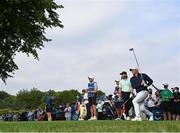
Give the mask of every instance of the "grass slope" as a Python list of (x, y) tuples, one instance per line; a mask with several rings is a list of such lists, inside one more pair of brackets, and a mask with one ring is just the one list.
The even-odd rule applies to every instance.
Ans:
[(123, 121), (54, 121), (52, 122), (0, 122), (0, 132), (180, 132), (180, 122), (178, 121), (156, 121), (152, 122), (146, 121), (139, 122)]

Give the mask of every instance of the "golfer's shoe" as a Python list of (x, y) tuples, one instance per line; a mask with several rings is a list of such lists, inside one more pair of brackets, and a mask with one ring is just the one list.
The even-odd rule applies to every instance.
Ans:
[(130, 120), (130, 117), (128, 116), (127, 115), (126, 120)]
[(149, 121), (153, 121), (154, 120), (153, 116), (150, 116)]
[(130, 120), (132, 121), (142, 121), (141, 117), (136, 117), (132, 119)]
[(95, 116), (94, 115), (93, 120), (97, 120), (97, 117)]
[(115, 118), (117, 119), (113, 119), (115, 120), (119, 120), (119, 118)]
[(123, 113), (123, 116), (125, 120), (127, 119), (126, 115), (127, 114)]
[(91, 118), (87, 120), (91, 121), (95, 118), (93, 117), (92, 116)]

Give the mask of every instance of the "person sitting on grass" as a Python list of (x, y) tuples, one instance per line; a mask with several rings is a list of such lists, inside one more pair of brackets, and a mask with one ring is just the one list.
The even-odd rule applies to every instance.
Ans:
[(71, 108), (69, 104), (67, 104), (65, 110), (64, 108), (65, 116), (66, 120), (71, 120)]

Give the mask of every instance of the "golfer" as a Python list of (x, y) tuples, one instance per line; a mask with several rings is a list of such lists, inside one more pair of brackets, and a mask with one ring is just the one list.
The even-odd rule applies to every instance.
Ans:
[(153, 119), (153, 114), (145, 108), (144, 103), (144, 102), (147, 97), (149, 93), (147, 87), (151, 85), (153, 82), (153, 81), (148, 75), (144, 74), (145, 73), (140, 74), (137, 68), (131, 68), (130, 71), (131, 71), (133, 75), (130, 80), (132, 88), (136, 90), (137, 95), (136, 96), (133, 100), (133, 104), (135, 112), (135, 118), (131, 120), (134, 121), (141, 121), (142, 119), (140, 115), (142, 111), (143, 112), (147, 115), (149, 116), (149, 120), (152, 121)]
[(96, 93), (98, 88), (97, 84), (94, 79), (94, 77), (90, 76), (88, 78), (89, 80), (87, 92), (88, 92), (88, 98), (90, 109), (91, 114), (91, 118), (88, 120), (97, 120), (96, 107)]

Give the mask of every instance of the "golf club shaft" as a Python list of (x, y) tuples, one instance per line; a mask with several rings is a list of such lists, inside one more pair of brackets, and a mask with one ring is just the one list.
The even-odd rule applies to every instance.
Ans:
[(134, 48), (132, 49), (133, 53), (137, 66), (139, 70), (139, 72), (141, 76), (142, 80), (144, 81), (142, 74), (140, 72), (141, 71), (140, 68), (137, 58), (136, 54), (135, 53)]
[[(144, 80), (144, 79), (141, 72), (140, 71), (141, 71), (140, 68), (137, 58), (136, 54), (135, 53), (134, 48), (132, 48), (131, 51), (133, 51), (133, 55), (134, 55), (137, 66), (139, 70), (140, 75), (141, 75), (142, 80)], [(159, 89), (153, 84), (152, 85), (158, 92)]]

